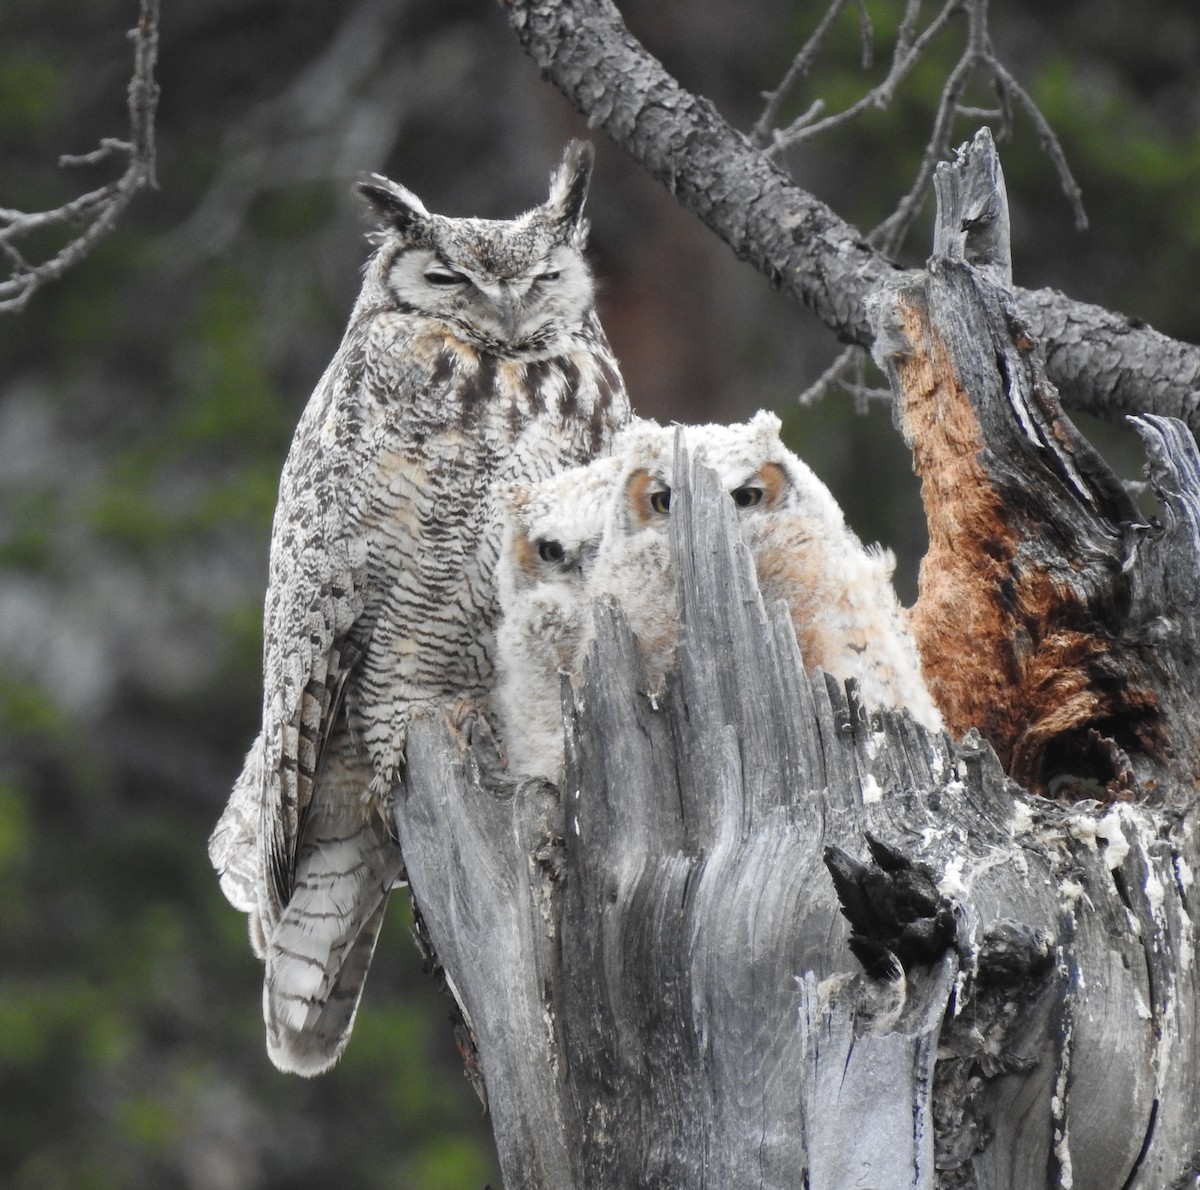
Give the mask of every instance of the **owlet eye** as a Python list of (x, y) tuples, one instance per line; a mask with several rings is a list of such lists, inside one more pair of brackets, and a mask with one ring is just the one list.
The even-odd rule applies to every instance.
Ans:
[(535, 279), (540, 282), (549, 282), (558, 280), (561, 274), (557, 269), (553, 271), (548, 271), (537, 275)]
[(670, 508), (671, 498), (671, 491), (668, 487), (654, 492), (650, 496), (650, 504), (653, 511), (663, 515), (668, 514)]
[(540, 540), (538, 544), (538, 553), (540, 558), (547, 563), (557, 563), (563, 560), (565, 552), (561, 543), (553, 540)]
[(731, 495), (736, 506), (741, 509), (751, 509), (761, 503), (764, 494), (763, 489), (750, 486), (745, 486), (732, 490)]
[(434, 267), (427, 270), (424, 275), (425, 282), (440, 287), (451, 287), (464, 283), (467, 279), (460, 273), (447, 269)]

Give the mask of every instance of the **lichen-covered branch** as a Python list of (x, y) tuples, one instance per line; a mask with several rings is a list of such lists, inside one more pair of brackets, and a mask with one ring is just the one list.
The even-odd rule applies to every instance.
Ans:
[[(844, 341), (870, 347), (874, 337), (866, 313), (866, 298), (901, 271), (830, 208), (792, 182), (767, 154), (723, 120), (710, 102), (685, 90), (629, 32), (612, 0), (506, 0), (504, 6), (518, 39), (540, 68), (592, 124), (602, 128), (733, 249), (791, 297), (811, 310)], [(1174, 415), (1200, 430), (1200, 347), (1171, 340), (1139, 322), (1051, 291), (1017, 291), (1016, 300), (1022, 318), (1044, 346), (1048, 373), (1067, 405), (1109, 418), (1140, 412)]]
[[(136, 194), (146, 186), (155, 187), (155, 116), (160, 88), (154, 78), (158, 44), (159, 0), (141, 0), (139, 21), (129, 35), (135, 43), (134, 71), (128, 88), (129, 140), (105, 138), (96, 150), (80, 155), (65, 155), (59, 159), (62, 166), (94, 165), (114, 157), (125, 157), (126, 167), (121, 177), (51, 210), (36, 212), (0, 209), (0, 253), (9, 261), (9, 275), (0, 282), (0, 311), (19, 312), (39, 288), (59, 278), (86, 257), (96, 242), (111, 231)], [(26, 238), (36, 233), (55, 227), (80, 227), (80, 231), (51, 257), (35, 263), (27, 259), (21, 247)]]

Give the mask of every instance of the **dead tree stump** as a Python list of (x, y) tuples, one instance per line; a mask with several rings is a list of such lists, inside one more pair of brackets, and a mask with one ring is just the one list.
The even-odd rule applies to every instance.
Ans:
[(1153, 417), (1140, 422), (1165, 523), (1146, 526), (1102, 461), (1068, 423), (1009, 302), (1003, 187), (989, 137), (942, 172), (937, 252), (921, 279), (877, 296), (873, 313), (926, 496), (932, 534), (915, 624), (955, 735), (927, 733), (902, 712), (869, 710), (822, 673), (807, 674), (784, 607), (764, 608), (729, 502), (707, 470), (680, 466), (671, 530), (681, 627), (678, 664), (659, 703), (645, 697), (636, 649), (620, 614), (602, 605), (582, 684), (563, 697), (569, 737), (565, 786), (510, 781), (487, 754), (435, 720), (414, 724), (396, 818), (414, 898), (475, 1048), (509, 1190), (735, 1187), (853, 1190), (941, 1187), (1159, 1190), (1196, 1184), (1200, 1126), (1193, 874), (1199, 866), (1194, 800), (1200, 531), (1200, 456), (1182, 424)]

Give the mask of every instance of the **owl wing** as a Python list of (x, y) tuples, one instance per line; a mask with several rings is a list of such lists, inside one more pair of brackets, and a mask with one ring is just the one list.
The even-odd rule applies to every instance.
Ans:
[(293, 892), (297, 853), (319, 768), (340, 706), (341, 693), (365, 643), (360, 622), (366, 604), (368, 547), (350, 510), (359, 505), (355, 498), (372, 474), (362, 457), (361, 442), (370, 429), (372, 404), (362, 392), (363, 325), (352, 326), (309, 401), (297, 427), (283, 471), (272, 533), (270, 572), (264, 621), (264, 689), (259, 802), (257, 895), (263, 928), (269, 938)]
[(325, 615), (305, 619), (317, 668), (301, 687), (290, 717), (280, 720), (276, 735), (277, 757), (272, 767), (266, 763), (258, 835), (260, 842), (257, 917), (261, 924), (265, 965), (264, 1000), (268, 1053), (278, 1068), (311, 1077), (329, 1068), (338, 1059), (348, 1039), (380, 929), (389, 892), (400, 877), (403, 863), (391, 823), (363, 801), (373, 773), (370, 758), (351, 736), (343, 707), (343, 690), (363, 651), (353, 635), (357, 620), (351, 618), (344, 634), (334, 635), (328, 626), (344, 627), (358, 600), (344, 608), (332, 591), (324, 597)]
[(258, 846), (263, 781), (262, 764), (262, 738), (260, 733), (252, 745), (226, 807), (209, 839), (208, 852), (212, 864), (218, 875), (221, 890), (236, 909), (246, 913), (256, 913), (258, 906), (257, 884), (259, 875)]
[(349, 730), (342, 702), (346, 684), (361, 659), (370, 635), (368, 545), (364, 522), (386, 485), (379, 453), (389, 436), (377, 402), (368, 391), (353, 326), (341, 353), (335, 358), (302, 417), (283, 473), (273, 535), (267, 607), (256, 892), (265, 965), (264, 1004), (269, 1054), (279, 1068), (311, 1076), (333, 1065), (347, 1041), (377, 939), (389, 891), (401, 874), (400, 853), (390, 821), (366, 808), (363, 796), (372, 778), (371, 760)]
[(308, 1076), (319, 1073), (335, 1063), (348, 1039), (380, 929), (389, 892), (401, 875), (401, 856), (390, 822), (363, 803), (362, 794), (372, 775), (371, 761), (352, 739), (344, 718), (335, 716), (333, 730), (301, 826), (291, 894), (270, 936), (265, 955), (264, 1010), (269, 1054), (278, 1068)]

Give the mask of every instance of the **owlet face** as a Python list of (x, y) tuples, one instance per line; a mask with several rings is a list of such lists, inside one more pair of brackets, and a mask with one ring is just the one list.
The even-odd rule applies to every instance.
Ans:
[[(705, 425), (683, 427), (684, 440), (689, 452), (715, 471), (741, 516), (751, 516), (787, 507), (797, 502), (797, 461), (780, 442), (778, 418), (762, 411), (747, 423), (733, 426)], [(649, 528), (666, 529), (670, 510), (673, 475), (675, 428), (639, 421), (619, 437), (615, 449), (625, 462), (622, 483), (624, 531), (635, 532)]]
[(414, 194), (378, 175), (358, 187), (385, 220), (386, 235), (376, 261), (382, 285), (390, 302), (444, 322), (474, 344), (507, 348), (543, 345), (561, 329), (579, 326), (593, 306), (594, 284), (582, 251), (587, 229), (581, 214), (593, 160), (590, 145), (574, 142), (553, 177), (546, 203), (512, 220), (458, 219), (429, 213)]
[(528, 589), (547, 582), (564, 582), (581, 586), (596, 555), (607, 518), (618, 470), (617, 460), (604, 457), (589, 464), (554, 474), (534, 485), (516, 485), (508, 491), (505, 537), (501, 567), (516, 589)]

